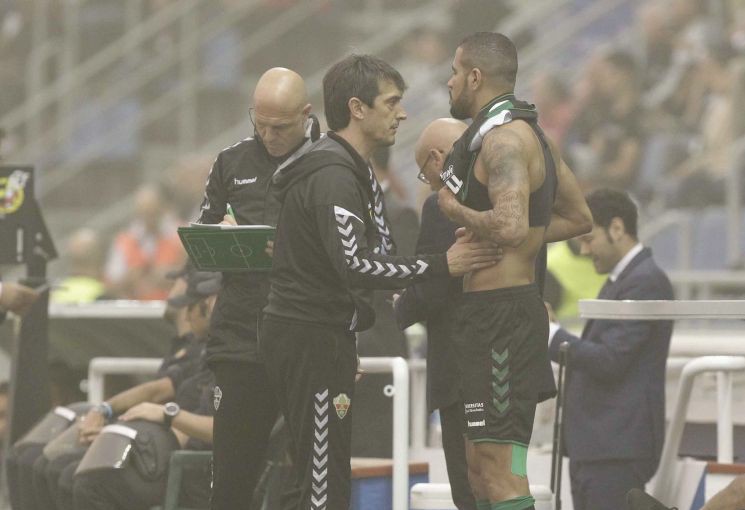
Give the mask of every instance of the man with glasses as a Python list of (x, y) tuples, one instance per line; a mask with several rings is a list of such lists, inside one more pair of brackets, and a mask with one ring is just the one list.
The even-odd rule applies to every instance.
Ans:
[[(442, 442), (453, 502), (459, 510), (476, 510), (476, 503), (468, 482), (464, 440), (465, 428), (463, 417), (463, 404), (459, 392), (459, 382), (451, 333), (452, 312), (462, 292), (462, 278), (445, 276), (409, 286), (398, 298), (394, 297), (394, 307), (399, 328), (404, 329), (418, 322), (425, 322), (427, 330), (427, 402), (429, 411), (439, 410), (442, 432)], [(455, 119), (444, 118), (433, 121), (425, 128), (415, 145), (415, 158), (420, 169), (417, 177), (434, 192), (426, 200), (422, 209), (420, 230), (416, 249), (416, 253), (436, 253), (446, 251), (454, 242), (457, 225), (449, 220), (439, 209), (437, 191), (442, 184), (439, 178), (446, 158), (453, 144), (467, 128), (465, 123)]]
[[(257, 340), (258, 315), (266, 303), (269, 287), (267, 273), (226, 273), (215, 307), (208, 337), (207, 360), (216, 377), (213, 403), (215, 408), (214, 425), (213, 509), (247, 508), (263, 468), (268, 438), (279, 413), (277, 403), (268, 384), (265, 367), (258, 357)], [(209, 176), (198, 222), (208, 224), (220, 223), (276, 225), (280, 206), (270, 190), (272, 175), (302, 155), (319, 135), (317, 120), (311, 115), (304, 81), (297, 73), (285, 68), (273, 68), (264, 73), (256, 85), (250, 117), (255, 129), (254, 137), (243, 140), (225, 149), (218, 155)]]

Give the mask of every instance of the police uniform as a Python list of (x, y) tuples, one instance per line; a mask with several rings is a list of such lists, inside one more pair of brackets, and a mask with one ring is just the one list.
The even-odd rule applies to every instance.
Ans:
[(274, 185), (282, 205), (275, 242), (270, 294), (260, 333), (260, 346), (293, 440), (295, 468), (301, 494), (298, 509), (348, 508), (350, 497), (350, 471), (351, 413), (353, 408), (356, 365), (355, 332), (371, 328), (375, 318), (366, 289), (402, 288), (419, 279), (449, 274), (445, 254), (399, 257), (390, 255), (390, 246), (380, 233), (380, 224), (385, 222), (383, 208), (374, 191), (374, 177), (367, 163), (344, 139), (330, 131), (299, 161), (278, 173)]
[[(214, 431), (213, 509), (234, 509), (247, 505), (263, 470), (268, 439), (279, 412), (277, 403), (269, 387), (264, 363), (260, 360), (257, 345), (257, 329), (258, 315), (265, 305), (269, 288), (268, 275), (264, 273), (225, 273), (212, 316), (207, 345), (207, 361), (216, 378), (213, 400), (215, 414)], [(317, 120), (311, 116), (308, 122), (305, 141), (287, 158), (277, 158), (270, 155), (258, 138), (249, 138), (221, 151), (210, 172), (198, 223), (214, 224), (222, 222), (229, 204), (238, 224), (276, 225), (280, 205), (270, 191), (271, 177), (278, 169), (291, 163), (309, 147), (312, 138), (318, 138)]]
[[(180, 448), (171, 431), (161, 424), (145, 423), (146, 429), (151, 437), (144, 441), (133, 441), (132, 450), (143, 449), (131, 453), (121, 468), (83, 470), (85, 457), (73, 478), (74, 510), (147, 510), (163, 502), (166, 488), (168, 463), (171, 451)], [(199, 415), (212, 416), (213, 410), (214, 374), (204, 365), (203, 368), (180, 385), (173, 400), (182, 408)], [(181, 504), (190, 508), (202, 508), (208, 504), (210, 491), (208, 467), (204, 465), (202, 469), (190, 470), (185, 475), (182, 492)], [(190, 450), (209, 450), (209, 445), (190, 437), (183, 449)], [(126, 426), (138, 428), (135, 422), (119, 422)], [(99, 435), (91, 446), (104, 439), (103, 435)], [(137, 462), (134, 455), (139, 455), (145, 461)]]
[[(33, 463), (33, 480), (28, 482), (35, 500), (35, 506), (25, 508), (72, 510), (72, 475), (86, 451), (85, 447), (71, 449), (67, 454), (51, 458), (40, 454)], [(203, 370), (204, 360), (204, 340), (197, 338), (191, 333), (173, 339), (174, 353), (164, 359), (156, 374), (155, 379), (169, 378), (176, 393), (175, 400), (186, 410), (195, 410), (197, 406), (193, 394), (194, 390), (184, 390), (193, 382), (188, 382)], [(191, 395), (185, 398), (181, 395)]]

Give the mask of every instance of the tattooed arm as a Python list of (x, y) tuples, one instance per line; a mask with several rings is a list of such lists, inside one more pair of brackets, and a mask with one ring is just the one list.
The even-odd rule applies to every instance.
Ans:
[(528, 209), (530, 188), (527, 164), (525, 157), (525, 147), (519, 136), (507, 129), (491, 130), (485, 137), (479, 157), (487, 172), (488, 178), (488, 194), (493, 207), (487, 211), (476, 211), (460, 204), (447, 188), (443, 188), (439, 194), (440, 206), (445, 214), (457, 224), (465, 226), (480, 238), (491, 241), (502, 246), (518, 246), (527, 238), (529, 227)]

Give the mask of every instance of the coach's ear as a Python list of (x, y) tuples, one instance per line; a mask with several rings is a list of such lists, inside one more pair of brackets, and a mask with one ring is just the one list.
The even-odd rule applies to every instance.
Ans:
[(365, 117), (365, 105), (360, 99), (356, 97), (351, 97), (348, 102), (348, 106), (351, 116), (358, 120), (363, 120)]

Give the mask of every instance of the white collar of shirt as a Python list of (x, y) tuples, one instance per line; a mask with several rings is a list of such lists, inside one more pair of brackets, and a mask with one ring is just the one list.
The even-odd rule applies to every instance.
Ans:
[(643, 250), (643, 246), (641, 243), (637, 243), (616, 265), (613, 270), (609, 276), (609, 280), (614, 283), (620, 275), (626, 268), (631, 261)]

